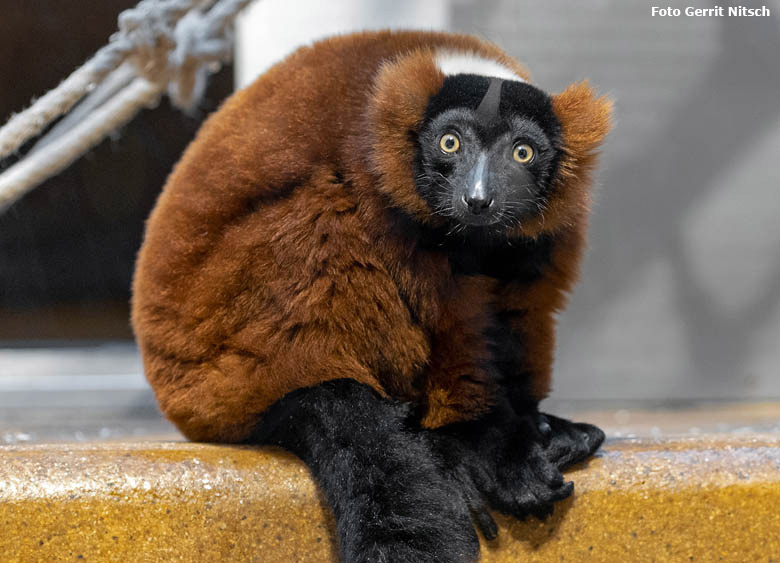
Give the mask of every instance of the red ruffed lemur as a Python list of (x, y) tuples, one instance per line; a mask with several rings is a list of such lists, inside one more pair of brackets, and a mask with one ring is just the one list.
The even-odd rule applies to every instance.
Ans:
[(538, 404), (549, 391), (556, 319), (575, 280), (583, 252), (597, 150), (610, 128), (611, 103), (580, 82), (553, 96), (530, 84), (525, 69), (495, 46), (469, 36), (426, 32), (369, 32), (333, 38), (299, 50), (232, 97), (205, 124), (170, 177), (149, 220), (134, 279), (133, 322), (147, 374), (163, 412), (191, 440), (276, 445), (295, 453), (309, 466), (334, 511), (341, 553), (345, 562), (464, 562), (478, 559), (477, 527), (489, 539), (498, 533), (489, 508), (520, 517), (549, 515), (555, 502), (573, 493), (560, 471), (594, 453), (604, 436), (596, 427), (539, 413)]

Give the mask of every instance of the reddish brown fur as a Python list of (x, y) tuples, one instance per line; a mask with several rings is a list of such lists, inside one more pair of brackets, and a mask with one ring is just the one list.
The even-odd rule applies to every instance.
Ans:
[(472, 51), (500, 60), (525, 76), (523, 68), (495, 47), (468, 36), (415, 32), (379, 32), (334, 38), (300, 50), (231, 98), (206, 123), (173, 172), (148, 223), (134, 282), (133, 322), (148, 376), (164, 413), (192, 440), (235, 441), (245, 440), (263, 412), (288, 391), (346, 376), (367, 384), (384, 394), (418, 403), (430, 428), (475, 416), (489, 407), (494, 385), (479, 366), (488, 348), (463, 344), (480, 337), (491, 310), (521, 307), (529, 312), (513, 328), (526, 337), (536, 398), (548, 391), (553, 348), (554, 318), (576, 277), (584, 242), (595, 150), (609, 128), (609, 104), (581, 83), (554, 97), (554, 109), (562, 125), (566, 152), (553, 199), (543, 221), (525, 225), (516, 235), (534, 236), (553, 231), (565, 240), (555, 248), (553, 264), (542, 280), (531, 285), (503, 284), (483, 276), (454, 277), (445, 254), (420, 249), (393, 221), (387, 210), (390, 201), (423, 222), (437, 221), (414, 190), (409, 132), (418, 126), (429, 96), (440, 87), (443, 77), (431, 60), (437, 46)]

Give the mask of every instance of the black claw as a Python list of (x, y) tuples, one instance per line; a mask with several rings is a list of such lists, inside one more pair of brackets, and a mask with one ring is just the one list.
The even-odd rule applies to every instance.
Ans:
[(602, 444), (605, 438), (604, 432), (595, 426), (584, 423), (580, 423), (576, 425), (580, 431), (583, 439), (587, 447), (588, 455), (594, 453)]
[(550, 517), (554, 514), (555, 506), (556, 506), (555, 502), (551, 502), (550, 504), (545, 507), (545, 508), (538, 517), (541, 520), (545, 520)]
[(570, 481), (562, 485), (557, 489), (550, 494), (550, 500), (554, 502), (560, 501), (565, 499), (572, 495), (574, 489), (573, 482)]
[(591, 447), (591, 453), (594, 453), (601, 446), (604, 441), (606, 437), (604, 432), (600, 429), (594, 426), (592, 431), (590, 443)]
[(554, 506), (551, 504), (541, 506), (532, 513), (537, 519), (544, 521), (552, 515), (554, 511)]
[(478, 528), (486, 540), (494, 540), (498, 535), (498, 528), (490, 513), (484, 510), (474, 514), (474, 518)]
[(543, 503), (536, 495), (529, 491), (526, 491), (522, 497), (515, 496), (515, 503), (516, 507), (515, 512), (518, 516), (524, 517), (530, 514), (533, 514)]
[(540, 434), (545, 440), (548, 445), (553, 433), (552, 428), (547, 419), (544, 415), (540, 415), (538, 421), (537, 428)]
[(553, 433), (550, 443), (545, 449), (545, 458), (552, 463), (559, 470), (563, 470), (583, 461), (597, 451), (604, 439), (604, 433), (593, 425), (585, 423), (575, 423), (550, 415), (545, 416), (552, 427)]

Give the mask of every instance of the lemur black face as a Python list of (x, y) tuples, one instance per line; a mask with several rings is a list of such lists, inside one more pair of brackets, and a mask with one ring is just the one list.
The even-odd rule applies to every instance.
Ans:
[(446, 77), (442, 88), (429, 102), (418, 139), (417, 188), (435, 213), (447, 217), (466, 231), (491, 226), (490, 230), (497, 231), (513, 227), (532, 215), (544, 212), (547, 194), (556, 169), (560, 153), (560, 125), (553, 112), (550, 97), (540, 90), (526, 83), (464, 74)]

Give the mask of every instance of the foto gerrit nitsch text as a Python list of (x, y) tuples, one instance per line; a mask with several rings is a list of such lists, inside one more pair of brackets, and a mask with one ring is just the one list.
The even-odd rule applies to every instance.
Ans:
[(716, 6), (709, 8), (699, 8), (691, 6), (680, 8), (657, 6), (651, 6), (651, 16), (656, 17), (678, 17), (682, 16), (693, 17), (767, 17), (771, 15), (770, 9), (765, 6), (758, 8), (751, 8), (743, 6)]

